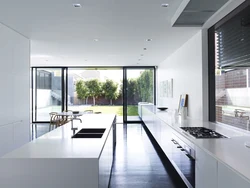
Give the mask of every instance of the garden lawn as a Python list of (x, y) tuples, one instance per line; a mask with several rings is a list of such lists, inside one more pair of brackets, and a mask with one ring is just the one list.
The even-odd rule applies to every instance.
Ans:
[[(118, 116), (122, 116), (123, 114), (123, 106), (71, 106), (70, 105), (69, 110), (75, 110), (79, 111), (92, 110), (95, 112), (102, 112), (104, 114), (117, 114)], [(139, 106), (135, 105), (136, 106), (130, 105), (127, 110), (128, 112), (128, 116), (138, 116), (138, 107)]]

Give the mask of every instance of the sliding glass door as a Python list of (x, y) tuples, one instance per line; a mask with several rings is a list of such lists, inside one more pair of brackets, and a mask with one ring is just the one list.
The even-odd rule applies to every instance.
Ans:
[(128, 68), (124, 68), (124, 82), (123, 80), (124, 86), (123, 92), (124, 96), (124, 122), (140, 122), (141, 120), (138, 114), (138, 103), (143, 102), (147, 102), (153, 104), (155, 103), (155, 68), (141, 67), (132, 67)]
[(32, 118), (33, 122), (46, 122), (50, 121), (50, 117), (49, 113), (52, 112), (59, 112), (63, 111), (65, 107), (64, 94), (64, 84), (63, 79), (65, 75), (65, 71), (61, 68), (33, 68), (33, 76), (32, 89), (33, 87), (32, 96), (33, 101), (32, 104), (33, 104), (32, 109)]
[(68, 68), (68, 85), (67, 89), (68, 93), (68, 110), (82, 111), (89, 110), (94, 113), (111, 114), (117, 114), (117, 116), (122, 116), (123, 110), (122, 111), (123, 106), (122, 97), (122, 68), (106, 68), (97, 67), (93, 68)]
[(32, 123), (46, 122), (50, 122), (50, 112), (61, 112), (65, 110), (80, 111), (90, 110), (94, 113), (111, 114), (117, 114), (119, 122), (139, 122), (141, 121), (138, 115), (138, 103), (142, 102), (155, 103), (155, 67), (119, 67), (115, 68), (107, 67), (93, 67), (65, 68), (61, 67), (55, 68), (50, 68), (34, 67), (32, 70)]

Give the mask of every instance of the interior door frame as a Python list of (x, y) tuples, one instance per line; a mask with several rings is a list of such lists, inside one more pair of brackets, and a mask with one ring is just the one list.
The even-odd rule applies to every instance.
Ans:
[(145, 69), (153, 69), (153, 79), (154, 77), (153, 84), (154, 84), (153, 89), (154, 87), (153, 96), (154, 94), (153, 100), (154, 100), (153, 104), (156, 105), (156, 67), (154, 66), (126, 66), (124, 67), (123, 68), (123, 122), (126, 123), (142, 123), (142, 121), (139, 117), (140, 120), (136, 121), (129, 121), (127, 117), (128, 117), (127, 115), (128, 103), (127, 98), (128, 100), (127, 92), (128, 88), (127, 87), (127, 74), (128, 70)]

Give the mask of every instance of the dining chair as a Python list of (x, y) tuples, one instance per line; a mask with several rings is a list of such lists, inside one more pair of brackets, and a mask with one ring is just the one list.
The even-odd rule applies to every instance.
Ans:
[(57, 128), (67, 123), (68, 123), (68, 121), (67, 117), (59, 115), (56, 115), (56, 119), (55, 117), (56, 121), (56, 128)]
[[(73, 115), (70, 116), (66, 116), (62, 117), (64, 119), (65, 123), (66, 123), (70, 122), (73, 118)], [(71, 112), (73, 114), (73, 111), (71, 110), (65, 110), (62, 112)]]
[(50, 118), (50, 122), (49, 131), (53, 130), (52, 129), (52, 126), (53, 128), (57, 126), (58, 122), (58, 119), (57, 114), (59, 113), (55, 112), (51, 112), (50, 114), (49, 112)]

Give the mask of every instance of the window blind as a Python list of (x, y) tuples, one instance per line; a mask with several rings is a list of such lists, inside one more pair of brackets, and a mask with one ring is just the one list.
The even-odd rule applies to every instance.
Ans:
[(238, 14), (219, 27), (215, 29), (216, 55), (216, 67), (223, 69), (237, 69), (243, 67), (250, 67), (250, 6), (249, 6)]

